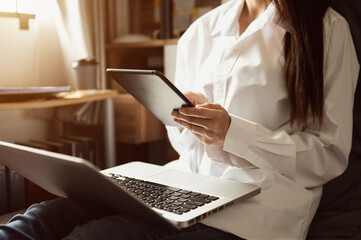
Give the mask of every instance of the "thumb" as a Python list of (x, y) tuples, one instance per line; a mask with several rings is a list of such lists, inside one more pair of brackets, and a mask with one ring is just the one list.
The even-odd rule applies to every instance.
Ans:
[(206, 103), (202, 104), (200, 104), (196, 105), (197, 108), (201, 108), (216, 109), (222, 109), (222, 106), (218, 104), (212, 103)]

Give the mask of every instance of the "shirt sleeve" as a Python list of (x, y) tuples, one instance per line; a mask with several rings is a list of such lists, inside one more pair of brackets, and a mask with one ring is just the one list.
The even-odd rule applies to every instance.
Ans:
[(352, 137), (352, 118), (353, 102), (359, 69), (357, 58), (347, 22), (343, 18), (339, 18), (325, 27), (324, 88), (325, 99), (323, 121), (321, 128), (311, 121), (300, 129), (292, 129), (288, 124), (274, 131), (266, 128), (257, 123), (249, 121), (237, 116), (231, 115), (231, 123), (225, 141), (223, 149), (224, 150), (246, 160), (257, 167), (276, 171), (305, 187), (315, 187), (324, 184), (342, 173), (347, 166)]

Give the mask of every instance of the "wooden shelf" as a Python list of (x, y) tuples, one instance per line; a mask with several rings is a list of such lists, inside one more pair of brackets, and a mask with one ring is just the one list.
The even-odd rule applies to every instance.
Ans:
[(56, 107), (70, 105), (84, 103), (93, 101), (104, 100), (109, 98), (113, 98), (119, 95), (116, 90), (78, 90), (76, 91), (66, 92), (60, 93), (49, 99), (36, 99), (27, 101), (13, 102), (0, 102), (0, 110), (14, 110), (35, 109), (41, 108)]
[(130, 48), (148, 48), (161, 47), (166, 45), (170, 45), (177, 44), (178, 40), (179, 39), (157, 39), (159, 40), (155, 40), (140, 42), (134, 42), (114, 43), (110, 43), (106, 45), (106, 49), (109, 50), (119, 49)]

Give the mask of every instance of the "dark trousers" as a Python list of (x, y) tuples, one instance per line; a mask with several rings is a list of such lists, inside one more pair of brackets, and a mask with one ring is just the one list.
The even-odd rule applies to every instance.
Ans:
[(102, 212), (87, 205), (81, 204), (73, 200), (60, 198), (55, 200), (40, 203), (31, 206), (24, 215), (18, 215), (11, 219), (7, 225), (0, 225), (0, 240), (33, 239), (39, 240), (72, 239), (82, 240), (103, 239), (111, 240), (114, 239), (124, 239), (128, 240), (137, 239), (159, 239), (176, 240), (180, 239), (189, 240), (198, 240), (202, 239), (211, 240), (239, 240), (240, 238), (231, 234), (199, 223), (185, 229), (179, 230), (165, 230), (157, 228), (140, 220), (126, 216), (118, 215), (110, 215), (104, 216)]

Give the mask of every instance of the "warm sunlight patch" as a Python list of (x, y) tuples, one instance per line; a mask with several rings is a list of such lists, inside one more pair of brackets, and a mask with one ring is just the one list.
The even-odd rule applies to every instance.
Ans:
[(39, 0), (0, 0), (0, 12), (6, 12), (13, 13), (17, 12), (18, 13), (35, 14), (36, 12), (38, 1)]

